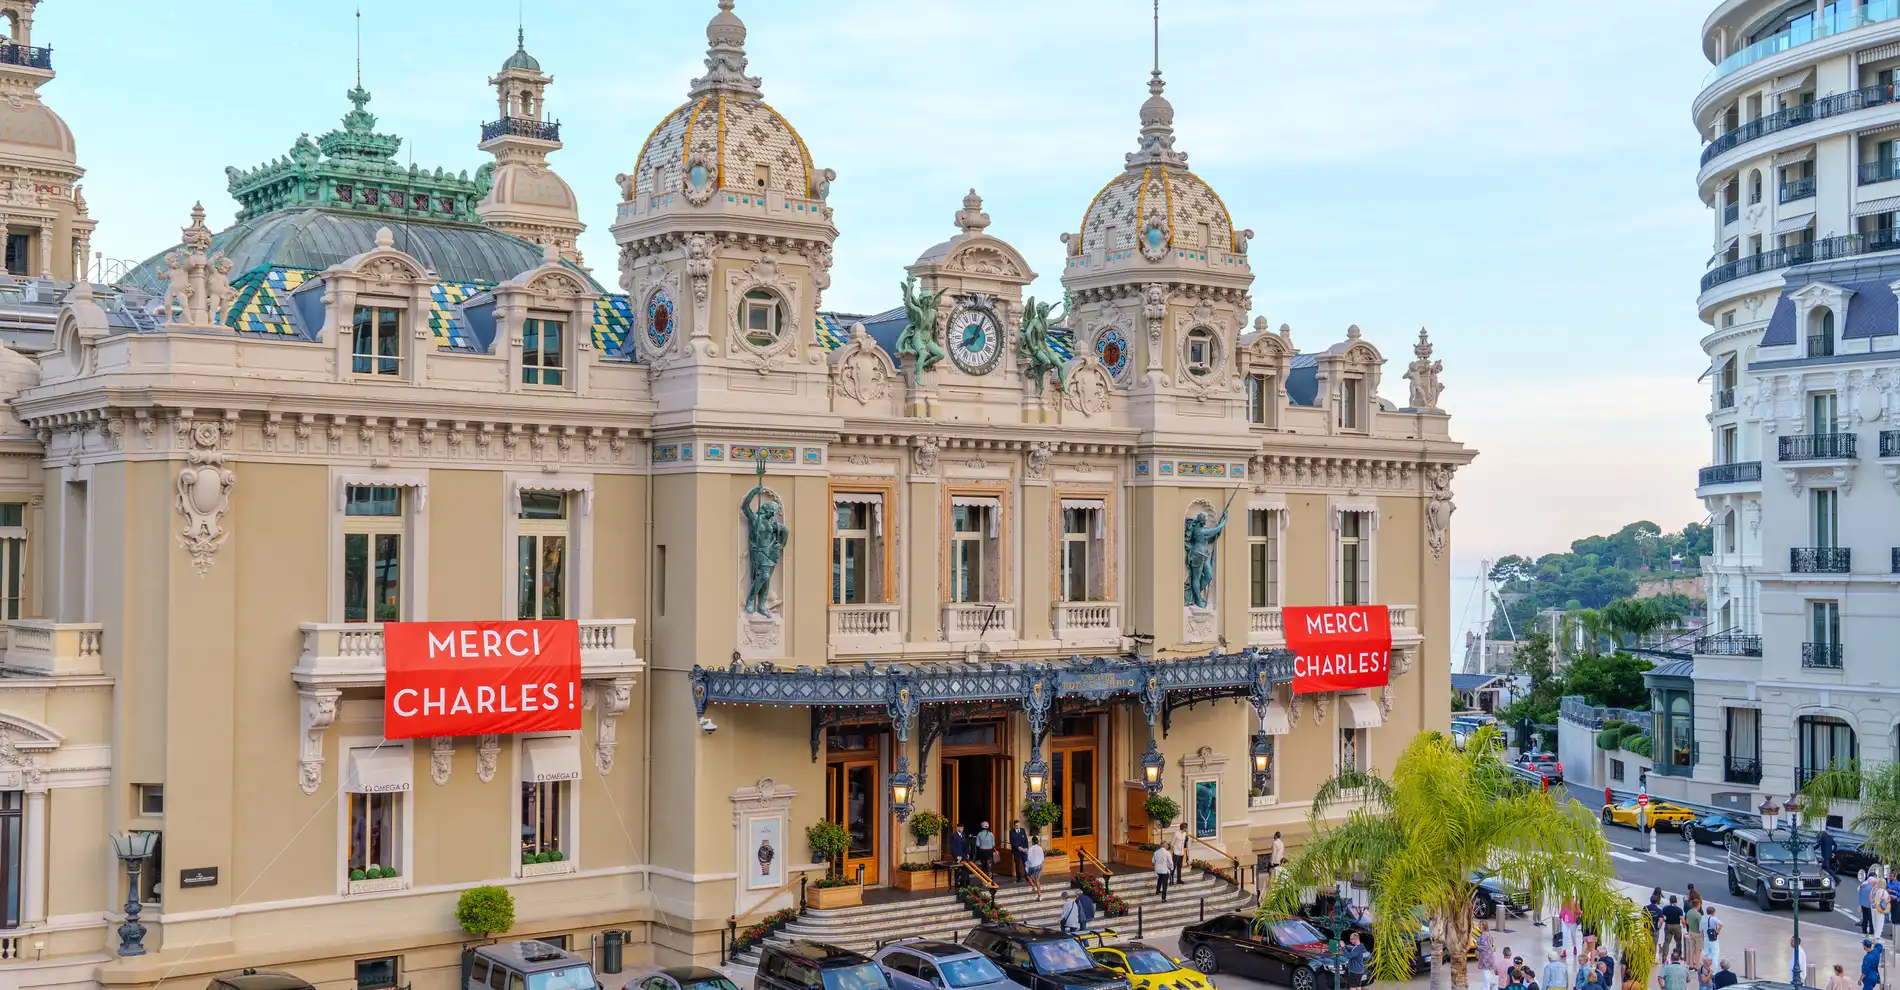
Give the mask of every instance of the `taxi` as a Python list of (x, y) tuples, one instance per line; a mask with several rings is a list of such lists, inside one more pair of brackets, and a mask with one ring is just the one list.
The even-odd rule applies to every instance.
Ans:
[(1132, 990), (1206, 990), (1215, 986), (1210, 977), (1153, 947), (1139, 942), (1105, 945), (1088, 950), (1097, 965), (1125, 976)]
[[(1659, 830), (1679, 830), (1686, 824), (1694, 821), (1699, 817), (1696, 813), (1684, 807), (1666, 802), (1652, 800), (1648, 807), (1648, 822)], [(1607, 804), (1603, 806), (1600, 817), (1604, 825), (1622, 825), (1634, 828), (1638, 826), (1639, 806), (1634, 799), (1617, 804)]]

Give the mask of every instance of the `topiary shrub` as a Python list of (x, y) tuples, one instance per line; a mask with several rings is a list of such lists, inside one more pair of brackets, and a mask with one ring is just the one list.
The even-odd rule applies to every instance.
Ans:
[(1638, 734), (1629, 737), (1623, 741), (1623, 748), (1640, 756), (1652, 757), (1652, 739), (1647, 735)]
[(1156, 794), (1146, 799), (1143, 808), (1151, 821), (1164, 830), (1180, 816), (1180, 806), (1174, 799)]
[(808, 827), (806, 835), (814, 860), (828, 863), (834, 873), (843, 856), (849, 849), (851, 840), (849, 833), (841, 824), (828, 821), (820, 821)]
[(349, 879), (353, 882), (360, 882), (368, 879), (366, 870), (360, 869), (352, 869), (349, 873)]
[(514, 903), (511, 893), (503, 887), (489, 885), (471, 888), (461, 893), (455, 909), (455, 918), (463, 930), (479, 938), (489, 938), (508, 931), (514, 923)]

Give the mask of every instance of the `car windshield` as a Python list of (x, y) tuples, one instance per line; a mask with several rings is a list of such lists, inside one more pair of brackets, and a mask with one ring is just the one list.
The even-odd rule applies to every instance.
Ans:
[[(1792, 862), (1794, 858), (1786, 845), (1777, 841), (1761, 841), (1757, 847), (1757, 859), (1763, 861)], [(1810, 846), (1803, 849), (1802, 863), (1807, 864), (1818, 863), (1818, 853)]]
[(1304, 921), (1292, 920), (1269, 923), (1263, 927), (1276, 943), (1283, 945), (1297, 945), (1325, 941), (1324, 937), (1315, 929)]
[(1004, 981), (1007, 976), (989, 959), (983, 955), (936, 962), (938, 967), (950, 987), (969, 987)]
[(820, 971), (825, 990), (890, 990), (890, 984), (880, 969), (872, 963), (867, 962), (858, 965)]
[(681, 990), (738, 990), (735, 984), (725, 978), (722, 977), (683, 984)]
[(1130, 949), (1125, 952), (1130, 972), (1136, 975), (1154, 975), (1174, 971), (1179, 966), (1158, 950), (1144, 947)]
[(1095, 964), (1080, 943), (1073, 939), (1060, 939), (1050, 941), (1030, 943), (1027, 947), (1038, 972), (1046, 974), (1062, 973), (1092, 968)]
[(529, 974), (527, 978), (527, 990), (594, 990), (596, 983), (590, 966), (582, 964), (560, 969)]

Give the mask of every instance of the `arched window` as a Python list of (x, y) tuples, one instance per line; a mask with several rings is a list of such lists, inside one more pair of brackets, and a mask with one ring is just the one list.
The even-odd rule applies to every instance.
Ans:
[(1764, 179), (1762, 172), (1758, 169), (1751, 171), (1749, 187), (1749, 205), (1759, 204), (1762, 200)]
[(1720, 525), (1723, 542), (1723, 553), (1732, 554), (1736, 552), (1737, 546), (1735, 529), (1736, 519), (1734, 510), (1730, 509), (1725, 512)]
[(1834, 353), (1834, 346), (1836, 321), (1833, 312), (1828, 307), (1816, 307), (1809, 315), (1806, 357), (1829, 356)]

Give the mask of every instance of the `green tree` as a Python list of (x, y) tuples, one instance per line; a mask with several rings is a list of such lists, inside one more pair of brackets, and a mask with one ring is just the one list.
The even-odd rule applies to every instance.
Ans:
[[(1298, 909), (1303, 892), (1349, 878), (1372, 891), (1374, 971), (1380, 980), (1409, 981), (1417, 937), (1416, 918), (1425, 918), (1435, 941), (1463, 949), (1471, 937), (1478, 874), (1495, 871), (1507, 884), (1577, 903), (1583, 918), (1626, 948), (1634, 985), (1645, 986), (1654, 952), (1650, 928), (1636, 906), (1620, 892), (1605, 840), (1591, 812), (1574, 801), (1515, 785), (1500, 757), (1502, 740), (1494, 728), (1473, 735), (1462, 750), (1438, 732), (1417, 735), (1397, 760), (1390, 783), (1374, 774), (1351, 769), (1320, 786), (1310, 811), (1313, 834), (1275, 878), (1259, 911), (1263, 920), (1289, 916)], [(1327, 811), (1347, 800), (1355, 801), (1342, 822), (1328, 823)], [(1468, 987), (1465, 965), (1450, 966), (1452, 987)]]
[(1881, 861), (1889, 863), (1900, 861), (1900, 762), (1886, 762), (1869, 769), (1855, 761), (1834, 765), (1813, 777), (1801, 791), (1803, 802), (1800, 813), (1805, 825), (1824, 820), (1833, 806), (1843, 802), (1860, 802), (1859, 811), (1849, 823), (1850, 827), (1866, 836), (1866, 845), (1879, 854)]
[(1561, 696), (1579, 695), (1592, 705), (1639, 709), (1647, 708), (1649, 694), (1642, 675), (1654, 666), (1650, 661), (1626, 652), (1617, 651), (1605, 654), (1589, 654), (1574, 658), (1564, 672)]
[(1550, 723), (1556, 719), (1561, 699), (1561, 680), (1555, 672), (1552, 642), (1548, 633), (1535, 632), (1520, 644), (1513, 657), (1512, 672), (1529, 678), (1529, 689), (1498, 712), (1499, 716), (1509, 725), (1526, 718), (1535, 723)]

